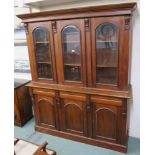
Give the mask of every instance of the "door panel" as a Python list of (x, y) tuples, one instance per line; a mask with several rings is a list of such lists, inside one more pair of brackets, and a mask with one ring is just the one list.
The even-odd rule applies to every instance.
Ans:
[(39, 91), (38, 95), (36, 91), (35, 92), (35, 102), (34, 107), (36, 115), (36, 120), (38, 125), (45, 127), (52, 128), (56, 129), (58, 125), (57, 110), (56, 104), (55, 97), (51, 95), (50, 97), (49, 94), (45, 95), (46, 94), (41, 94)]
[(55, 59), (54, 48), (53, 36), (51, 28), (51, 22), (40, 22), (36, 23), (30, 23), (29, 26), (29, 39), (32, 44), (30, 46), (29, 44), (30, 51), (29, 49), (30, 60), (32, 71), (32, 76), (33, 80), (45, 82), (51, 82), (55, 83), (56, 81)]
[[(93, 102), (93, 137), (100, 140), (105, 140), (111, 142), (117, 142), (118, 126), (119, 121), (118, 116), (119, 118), (118, 112), (119, 114), (118, 110), (121, 105), (119, 101), (115, 100), (117, 101), (113, 103), (117, 103), (117, 105), (115, 107), (112, 102), (113, 102), (113, 100), (109, 100), (107, 99), (103, 100), (99, 99), (98, 102)], [(110, 101), (112, 104), (112, 105), (110, 105)], [(98, 98), (93, 99), (94, 100)], [(107, 105), (106, 103), (107, 100)]]
[(57, 50), (57, 68), (59, 68), (58, 74), (59, 78), (59, 82), (64, 84), (68, 84), (78, 86), (82, 86), (86, 84), (86, 80), (85, 55), (85, 41), (84, 24), (84, 20), (82, 19), (74, 20), (62, 20), (57, 22), (57, 26), (58, 30), (57, 35), (58, 36), (59, 50)]
[[(60, 96), (61, 98), (61, 112), (62, 126), (62, 130), (68, 132), (75, 134), (81, 135), (85, 135), (87, 131), (86, 126), (86, 105), (84, 99), (82, 102), (82, 96), (79, 101), (78, 98), (78, 96), (73, 95), (69, 95), (68, 93), (68, 97), (65, 93), (65, 95), (61, 94)], [(76, 98), (73, 99), (73, 96)], [(65, 96), (65, 99), (64, 97)]]
[(120, 41), (120, 37), (122, 32), (121, 29), (121, 17), (102, 17), (98, 18), (92, 18), (91, 21), (92, 44), (92, 51), (93, 81), (93, 85), (100, 88), (113, 88), (118, 87), (119, 83), (119, 56), (120, 46), (121, 48), (122, 44)]

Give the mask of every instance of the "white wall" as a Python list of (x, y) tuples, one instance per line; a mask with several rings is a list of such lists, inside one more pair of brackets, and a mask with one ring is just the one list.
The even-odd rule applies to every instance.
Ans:
[(133, 17), (133, 28), (132, 45), (132, 52), (131, 75), (131, 82), (132, 86), (133, 102), (132, 101), (129, 107), (130, 116), (129, 131), (129, 135), (133, 136), (134, 137), (140, 137), (140, 10), (139, 6), (140, 4), (138, 0), (138, 4), (137, 9), (134, 14)]

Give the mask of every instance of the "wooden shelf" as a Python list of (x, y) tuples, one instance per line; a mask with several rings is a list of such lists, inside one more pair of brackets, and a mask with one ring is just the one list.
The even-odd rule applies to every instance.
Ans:
[(36, 63), (43, 64), (52, 64), (49, 62), (44, 62), (40, 61)]
[(63, 43), (78, 43), (79, 45), (80, 41), (63, 41)]
[(80, 64), (63, 64), (66, 66), (71, 66), (80, 67), (82, 65)]
[(66, 32), (68, 33), (64, 33), (68, 35), (77, 34), (79, 35), (81, 33), (77, 32)]
[(118, 43), (118, 41), (108, 41), (100, 40), (96, 40), (97, 43)]
[(35, 44), (48, 44), (50, 42), (45, 42), (39, 41), (41, 42), (35, 42)]
[(117, 66), (113, 65), (96, 65), (96, 67), (101, 68), (117, 68)]

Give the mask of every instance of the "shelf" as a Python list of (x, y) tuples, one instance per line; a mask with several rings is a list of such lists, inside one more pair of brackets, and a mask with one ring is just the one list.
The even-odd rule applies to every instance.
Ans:
[(80, 41), (63, 41), (63, 43), (78, 43), (79, 45)]
[(39, 41), (41, 42), (35, 42), (35, 44), (48, 44), (50, 42), (45, 42)]
[(51, 66), (51, 63), (49, 62), (40, 62), (42, 61), (36, 63), (43, 64), (50, 64)]
[(67, 35), (65, 34), (69, 35), (76, 34), (77, 35), (78, 34), (79, 35), (81, 33), (77, 32), (69, 32), (64, 34)]
[(97, 43), (118, 43), (118, 41), (106, 41), (100, 40), (96, 40)]
[(101, 68), (117, 68), (117, 66), (111, 65), (96, 65), (96, 67)]
[(63, 65), (68, 66), (79, 67), (82, 65), (80, 64), (65, 64)]

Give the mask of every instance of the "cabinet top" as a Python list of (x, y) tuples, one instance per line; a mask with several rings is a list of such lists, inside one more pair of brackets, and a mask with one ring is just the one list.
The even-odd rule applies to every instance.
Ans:
[(125, 3), (106, 5), (98, 6), (94, 6), (75, 8), (67, 9), (48, 11), (35, 13), (23, 14), (18, 15), (16, 16), (24, 21), (22, 22), (31, 22), (37, 20), (35, 21), (52, 20), (57, 20), (64, 19), (77, 18), (90, 17), (104, 16), (124, 15), (131, 15), (132, 13), (136, 8), (136, 4), (137, 5), (134, 1), (134, 3)]
[(30, 80), (24, 79), (14, 79), (14, 88), (17, 88), (26, 84), (29, 82), (30, 82)]

